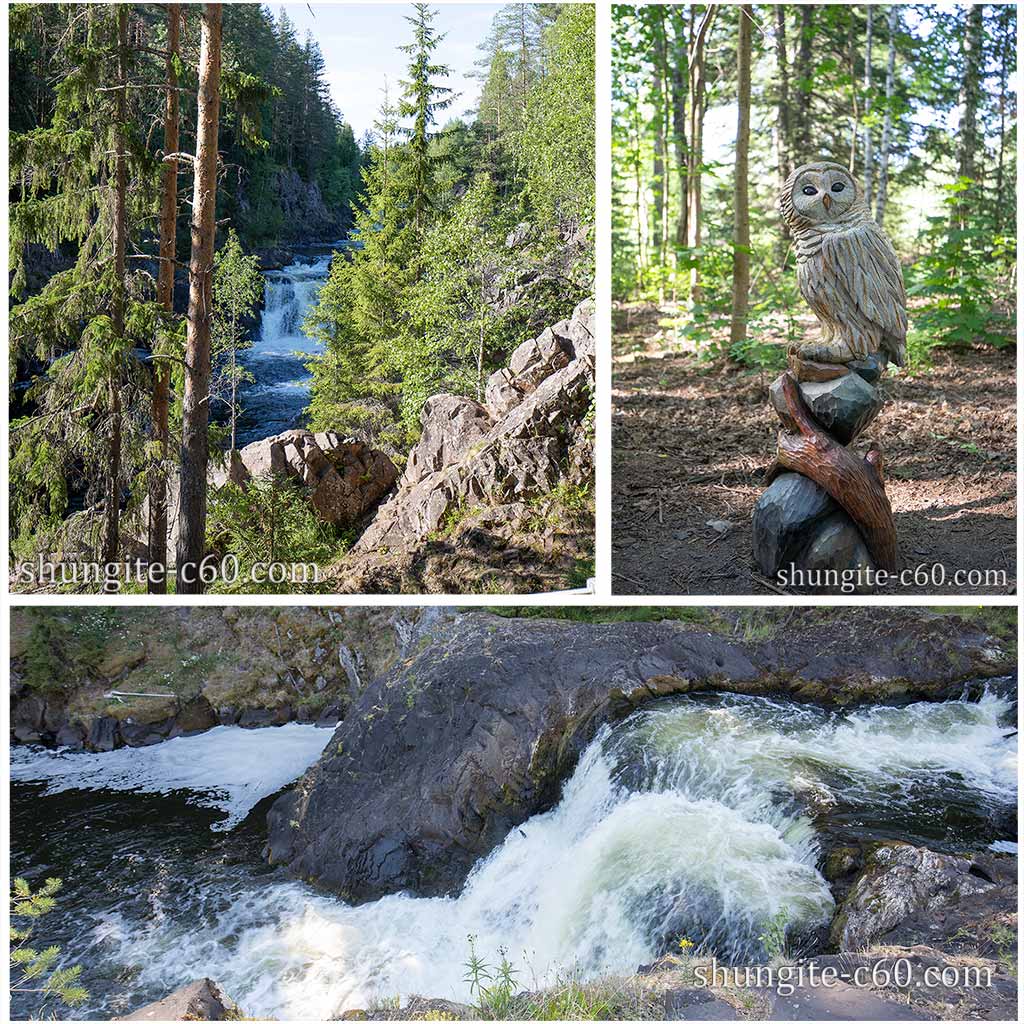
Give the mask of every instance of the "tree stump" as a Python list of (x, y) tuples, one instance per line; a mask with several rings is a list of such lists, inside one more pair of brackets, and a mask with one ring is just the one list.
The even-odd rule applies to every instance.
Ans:
[[(754, 556), (763, 575), (809, 590), (841, 588), (856, 591), (868, 589), (872, 570), (894, 571), (898, 563), (897, 537), (891, 507), (885, 491), (881, 449), (873, 443), (863, 455), (848, 447), (878, 414), (884, 402), (876, 384), (885, 365), (875, 358), (848, 364), (816, 364), (792, 352), (789, 368), (769, 388), (769, 398), (782, 423), (775, 460), (766, 477), (767, 488), (756, 503), (753, 515)], [(814, 583), (828, 569), (831, 584)], [(815, 575), (801, 586), (801, 578), (814, 571)]]

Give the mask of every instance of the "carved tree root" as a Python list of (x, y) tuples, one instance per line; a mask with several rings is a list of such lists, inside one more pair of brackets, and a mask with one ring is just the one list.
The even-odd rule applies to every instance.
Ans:
[(769, 483), (782, 471), (795, 471), (814, 481), (845, 509), (861, 530), (876, 566), (889, 571), (896, 570), (898, 558), (896, 530), (890, 503), (884, 490), (881, 451), (874, 447), (863, 460), (823, 431), (810, 414), (799, 392), (796, 380), (791, 373), (785, 373), (781, 390), (789, 413), (800, 431), (795, 433), (779, 432), (777, 457), (766, 478)]

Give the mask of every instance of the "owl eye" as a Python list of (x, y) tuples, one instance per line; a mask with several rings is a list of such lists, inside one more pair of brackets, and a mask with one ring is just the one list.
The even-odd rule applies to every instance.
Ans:
[(844, 183), (840, 181), (834, 183), (831, 187), (831, 191), (838, 193), (843, 191), (845, 187)]
[(817, 194), (817, 190), (811, 185), (806, 185), (803, 189), (803, 194), (810, 196)]

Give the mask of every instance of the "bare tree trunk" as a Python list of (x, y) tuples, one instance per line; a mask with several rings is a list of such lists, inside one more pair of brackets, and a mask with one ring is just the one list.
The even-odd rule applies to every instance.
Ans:
[[(152, 474), (149, 491), (148, 555), (150, 567), (148, 593), (166, 594), (167, 536), (168, 530), (166, 469), (169, 457), (169, 417), (170, 365), (159, 360), (154, 363), (154, 380), (152, 400), (153, 434), (158, 447), (159, 464)], [(177, 186), (178, 160), (170, 159), (163, 163), (160, 217), (159, 262), (157, 286), (157, 300), (168, 313), (173, 313), (174, 282), (176, 258)], [(179, 151), (179, 115), (176, 61), (180, 47), (181, 8), (179, 4), (169, 4), (167, 27), (166, 88), (164, 126), (164, 154), (171, 154)]]
[(879, 157), (879, 176), (876, 203), (875, 219), (879, 226), (883, 223), (888, 191), (888, 173), (892, 127), (892, 100), (894, 91), (896, 40), (899, 24), (899, 6), (891, 3), (888, 15), (888, 56), (885, 91), (886, 99), (886, 108), (884, 116), (881, 149)]
[(1006, 123), (1007, 119), (1007, 95), (1009, 52), (1011, 44), (1010, 27), (1012, 23), (1013, 6), (1005, 5), (1000, 8), (1000, 29), (1001, 33), (1000, 52), (999, 137), (996, 189), (996, 227), (1001, 232), (1005, 223), (1004, 206)]
[[(687, 186), (688, 196), (687, 227), (687, 248), (692, 251), (700, 248), (702, 229), (702, 171), (703, 156), (702, 147), (706, 81), (705, 52), (706, 40), (717, 11), (717, 5), (708, 5), (694, 34), (689, 60), (690, 124), (690, 143)], [(691, 304), (699, 299), (699, 272), (695, 262), (690, 272), (689, 292), (688, 299)]]
[[(653, 214), (652, 231), (655, 264), (659, 273), (659, 304), (663, 301), (663, 278), (660, 274), (664, 267), (665, 254), (662, 248), (663, 226), (666, 222), (668, 213), (664, 199), (664, 185), (667, 180), (666, 167), (666, 156), (667, 140), (665, 136), (664, 108), (667, 100), (663, 87), (662, 67), (665, 61), (663, 23), (658, 22), (654, 30), (654, 44), (650, 56), (654, 69), (653, 80), (654, 108), (653, 171)], [(656, 13), (664, 8), (654, 8)]]
[(807, 4), (800, 7), (800, 32), (795, 71), (795, 75), (801, 96), (797, 106), (798, 115), (794, 141), (796, 151), (792, 158), (794, 166), (809, 161), (812, 157), (810, 135), (811, 103), (812, 98), (811, 83), (813, 78), (812, 55), (813, 24), (815, 5)]
[(870, 3), (866, 7), (866, 27), (864, 85), (865, 90), (863, 140), (863, 184), (864, 200), (870, 210), (872, 203), (873, 181), (873, 154), (872, 137), (869, 117), (872, 106), (871, 90), (872, 86), (872, 59), (874, 7)]
[(776, 24), (775, 31), (776, 62), (779, 79), (777, 164), (780, 184), (786, 181), (792, 169), (789, 79), (785, 17), (786, 7), (778, 3), (775, 7)]
[(739, 13), (739, 27), (737, 47), (737, 96), (738, 114), (735, 159), (734, 186), (734, 239), (731, 324), (730, 329), (730, 343), (734, 345), (746, 339), (750, 275), (750, 242), (748, 188), (748, 165), (750, 134), (751, 64), (751, 28), (753, 17), (753, 5), (741, 5)]
[(687, 235), (687, 142), (686, 107), (688, 92), (688, 59), (685, 37), (685, 16), (678, 7), (669, 7), (670, 16), (673, 20), (674, 30), (673, 60), (671, 65), (672, 87), (672, 117), (679, 192), (679, 207), (675, 235), (676, 249), (685, 247)]
[(852, 111), (850, 119), (851, 125), (851, 139), (849, 161), (849, 172), (851, 176), (855, 176), (855, 165), (860, 128), (860, 116), (858, 99), (856, 67), (857, 49), (857, 41), (856, 22), (852, 8), (848, 7), (849, 24), (848, 47), (847, 57), (848, 61)]
[(198, 571), (204, 555), (207, 502), (208, 432), (213, 260), (214, 251), (220, 93), (222, 4), (205, 4), (202, 21), (197, 118), (197, 135), (191, 232), (190, 285), (187, 337), (179, 511), (180, 527), (177, 555), (178, 593), (195, 594), (204, 590)]
[[(114, 273), (114, 282), (111, 320), (114, 332), (119, 339), (123, 338), (125, 327), (126, 251), (127, 243), (127, 156), (126, 151), (128, 28), (128, 5), (120, 5), (117, 12), (117, 50), (118, 88), (116, 93), (115, 162), (115, 177), (113, 193), (113, 230), (112, 234)], [(111, 420), (108, 453), (108, 471), (102, 555), (105, 564), (110, 565), (118, 561), (121, 487), (122, 421), (121, 384), (116, 369), (111, 375), (108, 388)]]
[[(776, 130), (777, 146), (777, 163), (780, 187), (787, 179), (792, 170), (792, 135), (789, 78), (786, 32), (786, 7), (778, 3), (775, 7), (776, 24), (775, 29), (775, 41), (777, 72), (779, 79), (778, 122)], [(791, 239), (791, 231), (786, 221), (781, 221), (779, 241), (777, 245), (777, 256), (780, 262), (784, 259)]]

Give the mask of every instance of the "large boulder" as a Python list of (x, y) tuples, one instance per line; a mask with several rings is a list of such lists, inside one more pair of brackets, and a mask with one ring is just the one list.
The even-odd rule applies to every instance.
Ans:
[(176, 990), (161, 1000), (148, 1004), (120, 1019), (142, 1021), (235, 1020), (240, 1019), (240, 1012), (237, 1006), (223, 994), (218, 985), (209, 978), (204, 978)]
[(984, 870), (976, 870), (972, 858), (937, 853), (925, 848), (896, 842), (880, 846), (868, 854), (863, 871), (842, 903), (833, 921), (831, 939), (841, 951), (856, 951), (865, 949), (889, 936), (906, 920), (923, 913), (936, 922), (945, 908), (994, 889), (996, 884)]
[(503, 840), (512, 827), (555, 804), (563, 781), (599, 726), (658, 696), (707, 690), (786, 693), (794, 698), (846, 704), (865, 700), (960, 696), (965, 680), (979, 677), (992, 641), (964, 622), (913, 613), (895, 620), (851, 609), (848, 619), (828, 627), (815, 618), (791, 621), (778, 641), (746, 642), (722, 634), (692, 631), (675, 622), (596, 624), (464, 614), (447, 624), (442, 641), (427, 645), (369, 686), (350, 707), (319, 762), (269, 811), (267, 855), (299, 876), (358, 901), (405, 889), (429, 896), (456, 892), (473, 864)]

